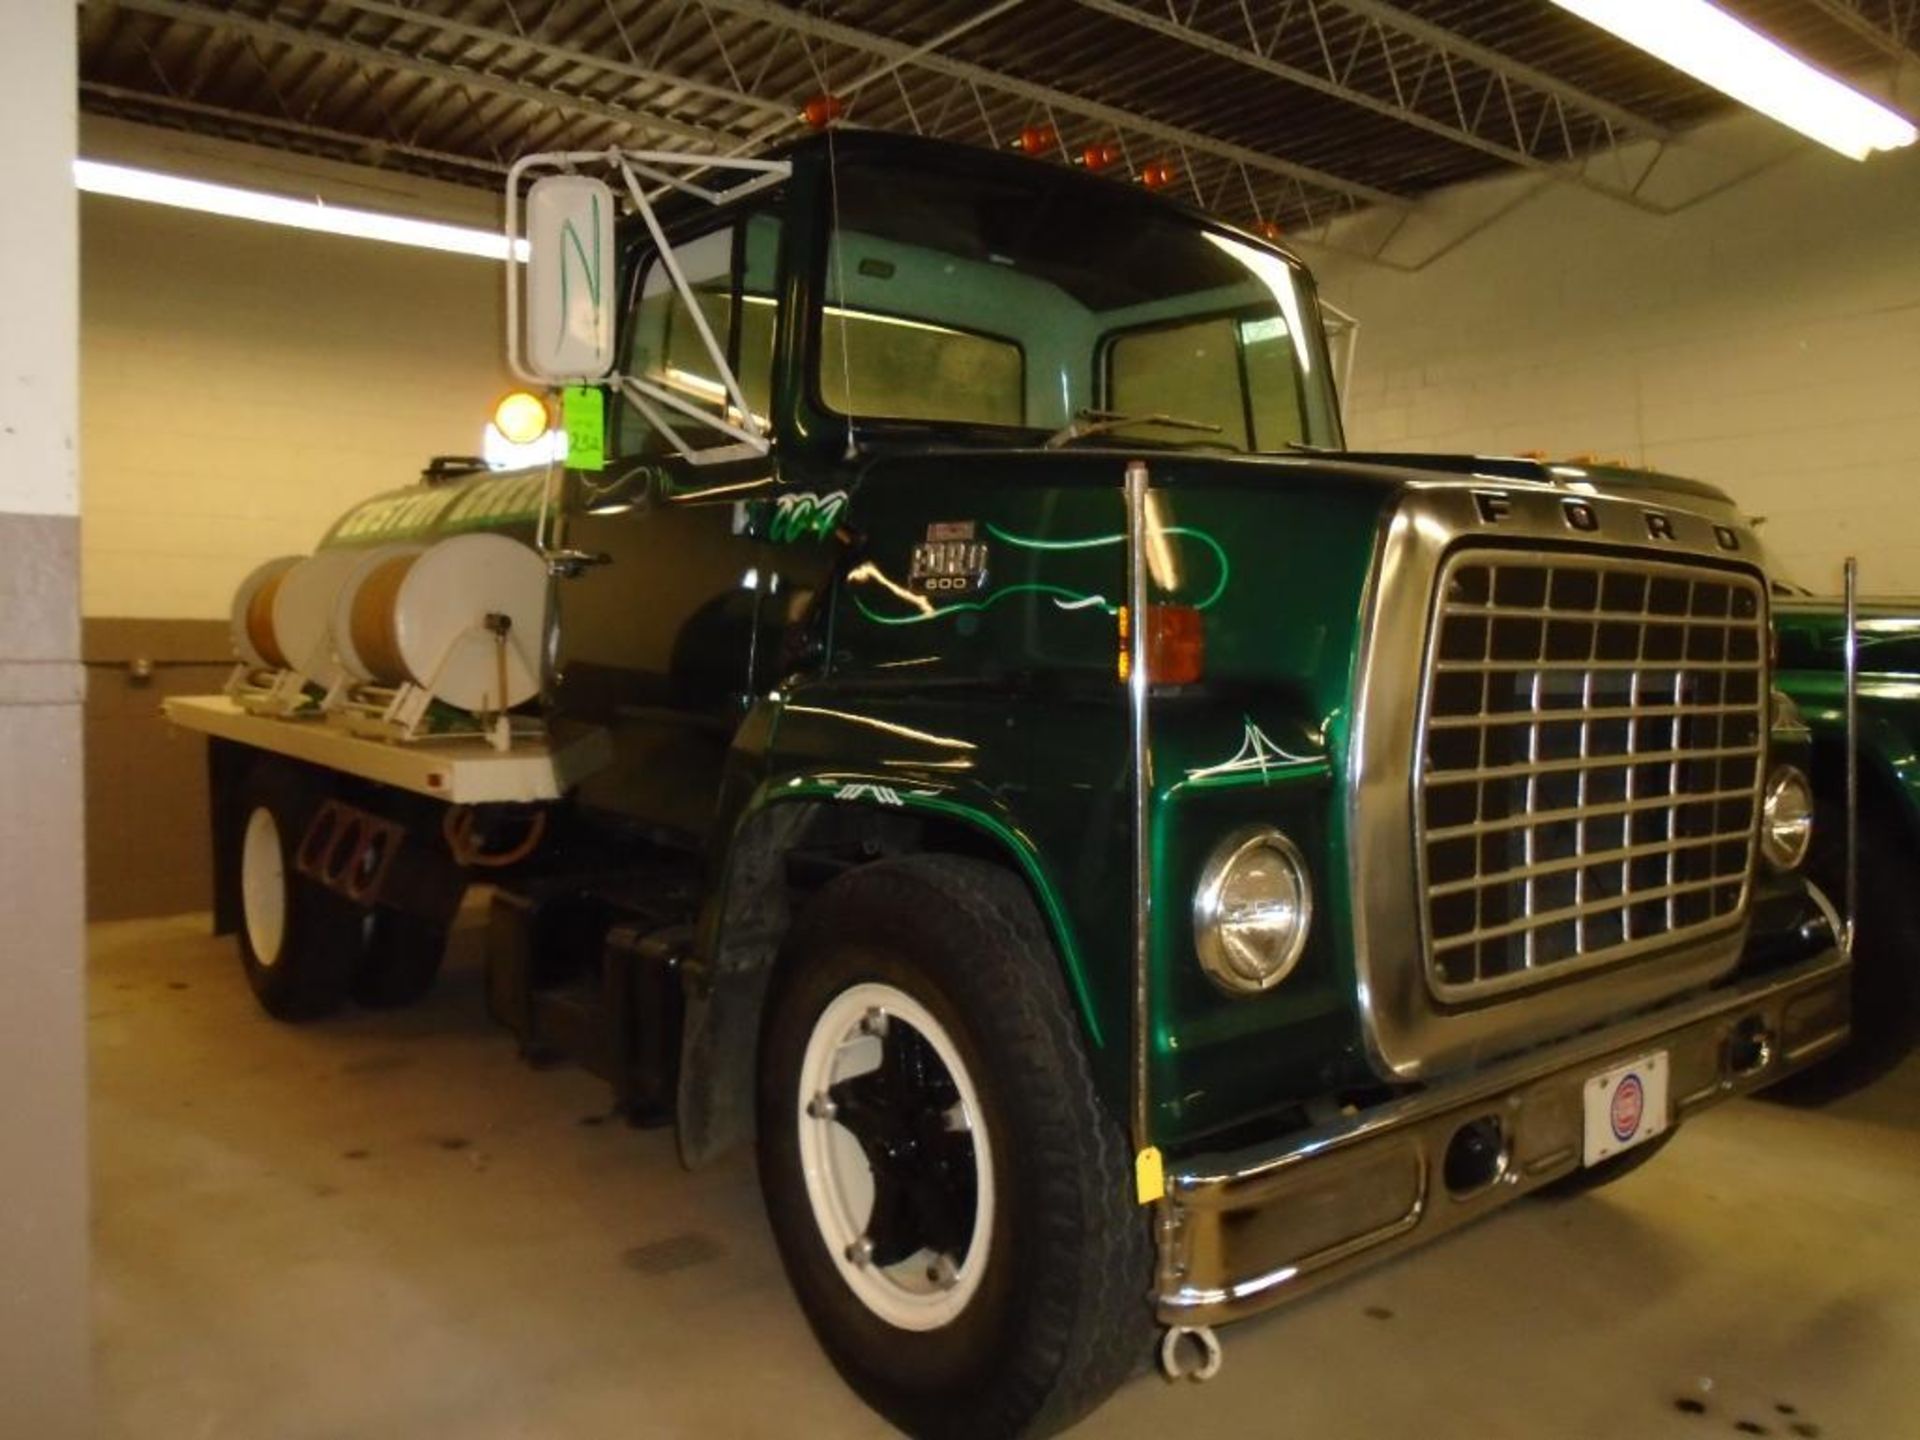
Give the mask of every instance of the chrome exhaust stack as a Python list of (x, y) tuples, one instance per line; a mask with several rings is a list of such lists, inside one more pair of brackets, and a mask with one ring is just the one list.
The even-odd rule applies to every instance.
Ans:
[(1857, 558), (1849, 555), (1844, 562), (1845, 639), (1844, 644), (1844, 700), (1846, 833), (1844, 892), (1844, 933), (1838, 937), (1843, 952), (1852, 954), (1858, 911), (1859, 783), (1858, 762), (1858, 609)]

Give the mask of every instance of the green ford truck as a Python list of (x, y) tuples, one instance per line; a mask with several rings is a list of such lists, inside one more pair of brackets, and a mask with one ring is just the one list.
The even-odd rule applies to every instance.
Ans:
[[(1855, 755), (1858, 792), (1857, 929), (1853, 951), (1853, 1038), (1844, 1050), (1784, 1088), (1784, 1094), (1818, 1100), (1849, 1091), (1884, 1074), (1920, 1042), (1920, 629), (1920, 601), (1870, 600), (1858, 605)], [(1843, 600), (1811, 597), (1781, 585), (1774, 601), (1778, 642), (1777, 683), (1797, 707), (1813, 737), (1817, 835), (1808, 863), (1810, 873), (1836, 897), (1844, 892), (1847, 859), (1844, 845), (1837, 843), (1846, 809), (1846, 614)]]
[(1218, 1369), (1216, 1330), (1551, 1186), (1590, 1186), (1640, 1162), (1691, 1116), (1804, 1067), (1847, 1039), (1848, 971), (1838, 910), (1807, 877), (1809, 739), (1774, 695), (1769, 585), (1752, 531), (1710, 490), (1528, 462), (1346, 452), (1312, 277), (1286, 250), (1132, 187), (1051, 164), (879, 134), (831, 131), (760, 160), (616, 152), (526, 158), (509, 179), (509, 355), (565, 416), (567, 465), (429, 481), (357, 507), (308, 555), (263, 564), (234, 599), (237, 669), (225, 695), (172, 702), (175, 721), (211, 735), (217, 913), (266, 1009), (289, 1019), (420, 995), (465, 888), (489, 885), (488, 1003), (529, 1052), (565, 1052), (606, 1076), (634, 1119), (672, 1121), (690, 1165), (750, 1142), (792, 1287), (831, 1361), (869, 1403), (913, 1434), (973, 1436), (1054, 1430), (1097, 1404), (1156, 1350), (1171, 1375)]

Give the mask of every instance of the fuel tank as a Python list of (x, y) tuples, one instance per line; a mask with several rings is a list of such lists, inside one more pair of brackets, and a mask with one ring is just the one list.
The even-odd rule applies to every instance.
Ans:
[(543, 470), (492, 474), (387, 492), (357, 504), (336, 522), (313, 555), (278, 557), (251, 572), (234, 595), (229, 625), (236, 653), (251, 667), (292, 672), (329, 693), (352, 686), (417, 687), (454, 709), (496, 714), (526, 703), (541, 691), (550, 591), (545, 563), (532, 544), (549, 475)]

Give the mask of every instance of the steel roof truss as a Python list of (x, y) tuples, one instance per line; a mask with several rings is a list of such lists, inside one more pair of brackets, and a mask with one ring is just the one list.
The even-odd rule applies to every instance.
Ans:
[[(1594, 153), (1667, 138), (1661, 127), (1533, 69), (1373, 0), (1289, 0), (1277, 7), (1240, 0), (1195, 0), (1183, 7), (1143, 0), (1074, 0), (1084, 8), (1529, 169), (1540, 171), (1638, 205), (1637, 185), (1589, 170)], [(1847, 0), (1819, 0), (1821, 4), (1853, 9)]]

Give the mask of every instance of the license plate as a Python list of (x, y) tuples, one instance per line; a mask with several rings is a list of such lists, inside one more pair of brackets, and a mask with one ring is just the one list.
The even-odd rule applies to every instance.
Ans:
[(1657, 1136), (1668, 1128), (1668, 1054), (1660, 1050), (1590, 1078), (1584, 1086), (1583, 1164), (1590, 1166)]

